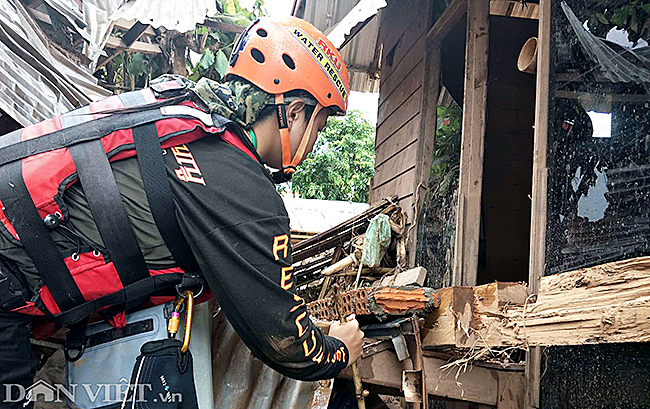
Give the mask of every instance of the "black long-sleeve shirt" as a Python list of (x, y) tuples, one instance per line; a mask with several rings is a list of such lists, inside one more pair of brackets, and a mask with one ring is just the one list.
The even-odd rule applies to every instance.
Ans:
[(295, 294), (295, 282), (292, 276), (292, 264), (289, 219), (283, 203), (265, 169), (243, 151), (214, 137), (207, 137), (188, 145), (170, 149), (165, 156), (177, 209), (179, 222), (209, 284), (229, 320), (244, 342), (258, 357), (275, 370), (290, 377), (305, 380), (327, 379), (335, 376), (347, 365), (348, 351), (340, 340), (324, 335), (309, 319), (304, 300)]
[[(208, 283), (229, 320), (244, 342), (262, 361), (282, 374), (301, 380), (332, 379), (348, 364), (348, 350), (340, 340), (324, 335), (310, 320), (303, 300), (296, 295), (292, 269), (289, 222), (285, 208), (266, 170), (248, 154), (215, 135), (209, 135), (198, 141), (166, 150), (164, 155), (180, 225)], [(166, 269), (176, 265), (156, 228), (144, 191), (137, 159), (130, 158), (111, 163), (124, 207), (146, 262), (150, 269)], [(66, 224), (95, 245), (103, 243), (93, 219), (82, 187), (76, 182), (65, 191), (63, 200), (67, 215)], [(12, 263), (33, 290), (39, 285), (40, 277), (24, 248), (14, 245), (5, 234), (0, 234), (0, 256)], [(62, 253), (79, 252), (78, 244), (54, 229), (51, 233)], [(83, 245), (81, 251), (93, 251)]]

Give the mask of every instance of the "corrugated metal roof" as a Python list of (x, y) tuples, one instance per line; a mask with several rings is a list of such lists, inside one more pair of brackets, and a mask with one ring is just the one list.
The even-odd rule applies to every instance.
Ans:
[[(379, 26), (379, 20), (376, 14), (359, 33), (346, 45), (340, 50), (350, 75), (351, 89), (355, 91), (366, 92), (379, 92), (379, 80), (370, 78), (369, 74), (375, 61), (376, 43)], [(357, 0), (304, 0), (304, 13), (302, 17), (327, 34), (330, 30), (352, 10), (358, 2)]]
[(221, 312), (213, 321), (212, 354), (213, 364), (214, 408), (245, 409), (326, 409), (328, 405), (332, 384), (331, 380), (316, 382), (303, 382), (284, 377), (254, 357), (252, 353), (244, 344)]
[(599, 68), (606, 78), (613, 82), (632, 82), (640, 84), (646, 83), (650, 83), (650, 70), (640, 64), (636, 65), (624, 57), (623, 54), (628, 53), (637, 58), (641, 64), (645, 56), (644, 50), (637, 56), (633, 50), (622, 47), (621, 51), (617, 52), (602, 39), (589, 32), (582, 24), (564, 0), (561, 6), (585, 53), (592, 61), (599, 65)]
[(48, 47), (48, 40), (37, 24), (32, 19), (18, 0), (0, 0), (0, 108), (24, 127), (88, 103), (93, 99), (111, 94), (97, 86), (96, 80), (90, 73), (77, 66), (62, 54)]
[(213, 16), (217, 14), (216, 2), (213, 0), (199, 0), (167, 1), (163, 2), (156, 0), (132, 0), (121, 6), (110, 18), (114, 21), (120, 18), (128, 20), (137, 20), (145, 24), (151, 24), (154, 28), (163, 27), (169, 30), (175, 30), (181, 32), (186, 32), (195, 29), (196, 24), (204, 22), (207, 16)]
[(285, 197), (283, 198), (290, 220), (290, 230), (304, 232), (321, 233), (350, 219), (368, 209), (369, 205), (364, 203), (356, 203), (340, 201), (335, 201), (295, 198), (292, 197)]

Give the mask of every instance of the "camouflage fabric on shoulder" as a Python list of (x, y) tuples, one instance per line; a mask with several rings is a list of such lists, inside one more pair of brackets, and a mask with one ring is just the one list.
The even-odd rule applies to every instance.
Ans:
[(269, 104), (274, 104), (274, 97), (252, 84), (244, 80), (230, 80), (224, 83), (220, 83), (210, 79), (202, 78), (190, 89), (205, 103), (210, 112), (216, 113), (237, 123), (248, 129), (259, 117), (263, 109)]

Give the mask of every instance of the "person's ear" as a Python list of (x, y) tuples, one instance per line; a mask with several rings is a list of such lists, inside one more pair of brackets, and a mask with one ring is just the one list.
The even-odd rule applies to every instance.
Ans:
[(286, 111), (289, 124), (289, 127), (291, 127), (292, 123), (300, 118), (302, 113), (303, 116), (305, 112), (305, 102), (301, 99), (296, 99), (290, 103), (287, 107)]

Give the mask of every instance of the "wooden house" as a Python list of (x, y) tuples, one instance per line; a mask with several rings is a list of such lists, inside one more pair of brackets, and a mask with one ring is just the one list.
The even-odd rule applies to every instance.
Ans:
[[(371, 188), (371, 204), (394, 194), (408, 217), (408, 255), (410, 264), (428, 268), (428, 286), (435, 288), (484, 285), (495, 282), (527, 282), (527, 303), (534, 303), (538, 291), (537, 312), (548, 302), (544, 323), (528, 324), (527, 345), (549, 345), (527, 349), (525, 380), (520, 388), (521, 399), (506, 407), (561, 408), (650, 407), (650, 347), (650, 310), (648, 302), (650, 239), (650, 130), (647, 117), (650, 112), (650, 48), (646, 42), (620, 30), (598, 27), (607, 18), (597, 15), (601, 2), (589, 0), (540, 0), (526, 1), (478, 0), (390, 0), (377, 16), (376, 52), (380, 74), (375, 170)], [(437, 390), (429, 394), (476, 402), (439, 407), (488, 407), (475, 396), (487, 396), (489, 379), (474, 380), (475, 398)], [(483, 299), (475, 292), (468, 302), (476, 307)], [(423, 349), (436, 349), (424, 338)], [(505, 330), (497, 343), (505, 344)], [(463, 321), (457, 316), (451, 320), (458, 325)]]

